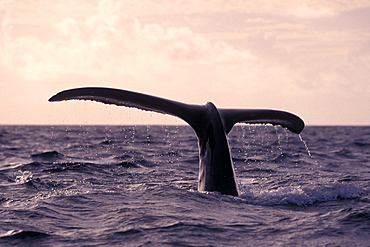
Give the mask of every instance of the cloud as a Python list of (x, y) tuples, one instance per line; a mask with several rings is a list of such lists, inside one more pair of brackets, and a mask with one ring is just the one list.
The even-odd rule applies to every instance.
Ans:
[[(99, 4), (95, 14), (82, 19), (66, 18), (55, 24), (55, 31), (57, 35), (51, 40), (42, 40), (37, 37), (29, 36), (23, 36), (10, 40), (2, 45), (3, 51), (2, 56), (7, 66), (16, 67), (28, 78), (39, 79), (43, 77), (56, 77), (63, 74), (74, 73), (89, 74), (95, 76), (101, 76), (108, 73), (131, 74), (134, 66), (162, 70), (170, 69), (172, 63), (193, 63), (197, 64), (212, 63), (232, 63), (252, 59), (252, 57), (247, 51), (237, 50), (222, 42), (213, 42), (192, 32), (189, 28), (181, 27), (166, 27), (156, 24), (141, 25), (137, 19), (126, 17), (120, 13), (121, 8), (119, 4), (109, 4)], [(167, 67), (160, 68), (159, 63)]]
[(332, 17), (336, 15), (336, 14), (332, 9), (326, 8), (313, 8), (306, 5), (303, 5), (298, 7), (293, 11), (292, 15), (296, 17), (305, 19), (318, 18), (323, 18)]
[(254, 15), (261, 15), (288, 16), (299, 18), (312, 18), (331, 17), (341, 12), (346, 12), (356, 9), (370, 7), (370, 2), (365, 0), (353, 1), (347, 1), (335, 0), (331, 1), (309, 0), (302, 0), (298, 1), (292, 0), (287, 0), (283, 1), (279, 0), (257, 0), (253, 1), (237, 0), (224, 1), (216, 0), (185, 0), (167, 1), (161, 0), (157, 1), (145, 0), (138, 1), (134, 0), (121, 1), (122, 10), (134, 16), (141, 16), (149, 19), (155, 16), (164, 16), (168, 18), (175, 16), (189, 16), (194, 17), (198, 15), (204, 15), (218, 13), (228, 13)]
[[(25, 34), (22, 30), (17, 33), (12, 32), (11, 25), (4, 25), (2, 32), (9, 37), (1, 43), (0, 53), (0, 62), (6, 69), (10, 69), (22, 77), (25, 83), (24, 91), (31, 90), (36, 86), (50, 92), (56, 88), (72, 87), (96, 84), (101, 85), (122, 87), (140, 91), (162, 94), (163, 96), (182, 97), (188, 92), (188, 100), (196, 99), (202, 103), (210, 96), (215, 96), (221, 87), (225, 87), (225, 81), (229, 84), (235, 84), (247, 78), (249, 74), (255, 73), (251, 66), (255, 58), (246, 49), (236, 49), (224, 42), (207, 39), (186, 27), (164, 26), (156, 23), (146, 24), (141, 24), (139, 20), (125, 15), (122, 6), (109, 1), (102, 1), (93, 12), (78, 18), (68, 17), (52, 22), (48, 28), (53, 30), (53, 35), (45, 39), (34, 30), (35, 35)], [(233, 73), (241, 79), (230, 81), (229, 73)], [(34, 28), (45, 28), (43, 24)], [(10, 23), (15, 21), (7, 19), (6, 23)]]
[[(310, 121), (318, 114), (312, 111), (327, 103), (336, 106), (348, 104), (337, 100), (342, 97), (358, 102), (364, 98), (364, 82), (369, 74), (366, 70), (369, 58), (365, 42), (368, 36), (348, 30), (331, 30), (314, 26), (324, 23), (324, 17), (330, 17), (334, 12), (331, 6), (304, 3), (281, 5), (282, 1), (264, 2), (253, 15), (240, 15), (233, 19), (235, 12), (223, 12), (221, 29), (211, 29), (220, 22), (218, 13), (197, 16), (208, 20), (201, 23), (203, 30), (193, 26), (187, 26), (175, 21), (161, 22), (168, 16), (146, 18), (149, 8), (154, 15), (159, 7), (168, 14), (175, 5), (179, 8), (191, 4), (188, 8), (177, 10), (191, 13), (202, 11), (223, 11), (220, 4), (205, 6), (200, 10), (197, 2), (164, 2), (155, 7), (151, 3), (141, 6), (143, 1), (125, 2), (104, 0), (95, 5), (91, 4), (84, 8), (78, 6), (61, 10), (62, 14), (51, 8), (49, 12), (42, 11), (35, 5), (35, 12), (27, 5), (0, 8), (1, 19), (0, 72), (3, 81), (11, 81), (2, 93), (5, 98), (17, 91), (17, 99), (27, 99), (27, 110), (37, 104), (41, 109), (50, 95), (65, 88), (91, 85), (120, 87), (193, 103), (203, 103), (209, 99), (223, 107), (243, 106), (284, 109), (308, 115)], [(245, 13), (253, 9), (238, 8), (251, 2), (235, 1), (226, 7)], [(216, 36), (209, 35), (206, 30), (216, 30)], [(272, 14), (272, 9), (280, 6), (278, 14)], [(76, 112), (71, 118), (82, 115)], [(327, 111), (321, 116), (330, 116)], [(361, 53), (358, 46), (363, 44)], [(66, 111), (75, 111), (69, 107)], [(263, 12), (271, 15), (257, 14)], [(230, 34), (224, 35), (224, 30)]]

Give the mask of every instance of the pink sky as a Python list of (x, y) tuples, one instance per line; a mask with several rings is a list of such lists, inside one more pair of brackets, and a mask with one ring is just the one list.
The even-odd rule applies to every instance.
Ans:
[(69, 88), (88, 86), (114, 87), (146, 93), (187, 103), (202, 104), (210, 100), (221, 108), (269, 108), (290, 111), (302, 117), (308, 125), (324, 124), (329, 125), (370, 125), (370, 1), (360, 1), (243, 1), (202, 0), (154, 1), (129, 0), (121, 1), (45, 1), (0, 0), (0, 124), (184, 124), (181, 120), (168, 116), (96, 103), (79, 101), (55, 103), (48, 103), (48, 98), (59, 91)]

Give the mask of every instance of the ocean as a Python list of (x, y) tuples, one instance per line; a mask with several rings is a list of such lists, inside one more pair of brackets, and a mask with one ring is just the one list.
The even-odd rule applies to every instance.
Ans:
[(236, 197), (213, 192), (197, 192), (198, 166), (198, 147), (196, 135), (189, 126), (0, 126), (0, 246), (233, 246), (370, 246), (370, 126), (307, 126), (299, 136), (283, 128), (263, 125), (236, 125), (229, 135), (229, 139), (240, 195)]

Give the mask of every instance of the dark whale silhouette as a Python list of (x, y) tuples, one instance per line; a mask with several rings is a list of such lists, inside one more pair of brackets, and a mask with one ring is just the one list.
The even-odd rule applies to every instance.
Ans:
[(182, 103), (149, 95), (118, 89), (94, 87), (80, 88), (66, 90), (58, 93), (49, 99), (49, 101), (80, 100), (89, 100), (121, 106), (134, 107), (139, 109), (172, 115), (180, 118), (189, 124), (194, 130), (198, 138), (199, 144), (199, 168), (198, 191), (216, 191), (224, 194), (237, 196), (238, 194), (233, 165), (228, 144), (227, 135), (236, 123), (253, 123), (279, 125), (284, 127), (297, 134), (301, 132), (304, 127), (304, 123), (302, 119), (295, 115), (287, 112), (274, 110), (238, 109), (218, 109), (213, 103), (208, 102), (204, 105), (195, 105)]

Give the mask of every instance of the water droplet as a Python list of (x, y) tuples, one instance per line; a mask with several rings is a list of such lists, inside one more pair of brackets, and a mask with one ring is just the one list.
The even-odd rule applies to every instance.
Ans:
[(314, 162), (317, 166), (318, 164), (317, 160), (314, 159), (312, 155), (310, 150), (309, 149), (307, 144), (303, 139), (301, 135), (302, 134), (298, 134), (299, 137), (301, 141), (304, 145), (308, 154), (311, 159), (313, 159)]

